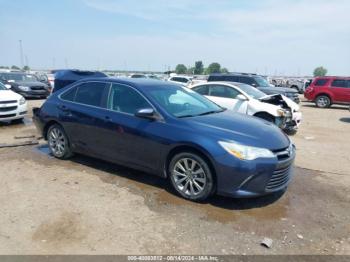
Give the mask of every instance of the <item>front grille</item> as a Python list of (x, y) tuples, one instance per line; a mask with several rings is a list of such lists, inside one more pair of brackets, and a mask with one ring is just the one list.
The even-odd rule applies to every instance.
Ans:
[(292, 165), (290, 165), (286, 167), (281, 169), (275, 170), (268, 183), (266, 186), (266, 191), (273, 191), (280, 188), (284, 186), (289, 182), (291, 171)]
[(0, 115), (0, 118), (4, 118), (13, 117), (17, 115), (15, 114), (8, 114), (6, 115)]
[(5, 112), (12, 111), (17, 109), (17, 106), (12, 106), (10, 107), (0, 107), (0, 112)]
[(17, 100), (10, 100), (6, 101), (0, 101), (0, 104), (4, 104), (17, 103)]
[(287, 159), (290, 157), (291, 153), (292, 152), (288, 151), (288, 147), (280, 150), (276, 150), (272, 152), (277, 156), (277, 158), (279, 161)]
[(30, 89), (34, 91), (39, 90), (46, 90), (44, 87), (40, 86), (33, 86), (29, 88), (32, 88)]

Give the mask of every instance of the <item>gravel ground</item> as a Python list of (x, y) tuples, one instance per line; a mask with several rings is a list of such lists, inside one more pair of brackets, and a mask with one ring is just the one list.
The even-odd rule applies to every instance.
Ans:
[[(297, 135), (291, 137), (298, 149), (294, 179), (286, 193), (248, 200), (214, 197), (204, 204), (192, 203), (175, 196), (164, 179), (80, 155), (68, 161), (60, 161), (49, 156), (45, 141), (40, 141), (40, 145), (0, 149), (0, 254), (217, 254), (350, 254), (350, 157), (349, 153), (350, 127), (350, 113), (344, 106), (321, 110), (303, 101), (304, 121)], [(37, 135), (29, 116), (22, 125), (0, 124), (0, 144), (15, 142), (14, 135)], [(260, 243), (264, 237), (272, 238), (273, 242), (271, 249), (263, 248)], [(30, 107), (41, 105), (41, 100), (30, 100)]]

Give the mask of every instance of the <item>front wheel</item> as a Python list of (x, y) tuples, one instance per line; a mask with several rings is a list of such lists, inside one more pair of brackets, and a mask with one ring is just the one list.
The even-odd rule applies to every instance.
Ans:
[(50, 127), (47, 134), (49, 148), (52, 154), (57, 158), (62, 159), (66, 159), (72, 156), (72, 150), (71, 152), (69, 141), (67, 136), (63, 129), (60, 125), (55, 124)]
[(187, 152), (189, 153), (181, 153), (174, 156), (169, 164), (169, 168), (168, 172), (170, 179), (172, 185), (178, 194), (187, 199), (194, 201), (202, 201), (208, 198), (214, 190), (214, 185), (213, 176), (211, 171), (208, 165), (203, 158), (196, 154)]

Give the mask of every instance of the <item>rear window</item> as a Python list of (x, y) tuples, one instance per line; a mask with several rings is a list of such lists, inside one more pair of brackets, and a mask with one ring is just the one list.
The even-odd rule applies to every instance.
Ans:
[(344, 79), (335, 79), (337, 80), (333, 80), (332, 85), (332, 87), (341, 87), (345, 88), (348, 87), (348, 81)]
[(75, 96), (75, 102), (87, 105), (99, 107), (102, 107), (102, 99), (107, 87), (107, 83), (97, 82), (87, 82), (89, 83), (84, 83), (78, 86), (78, 89)]
[(325, 79), (318, 79), (316, 80), (314, 85), (317, 86), (324, 86), (327, 82), (329, 80)]
[(209, 89), (208, 85), (203, 85), (205, 86), (201, 86), (194, 88), (193, 89), (193, 90), (202, 95), (208, 95), (209, 91)]
[(183, 83), (187, 83), (189, 80), (185, 78), (178, 77), (174, 77), (170, 80)]

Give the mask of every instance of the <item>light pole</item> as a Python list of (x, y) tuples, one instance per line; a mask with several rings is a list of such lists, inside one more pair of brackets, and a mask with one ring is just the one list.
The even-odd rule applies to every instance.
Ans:
[(25, 67), (24, 66), (23, 52), (22, 41), (22, 40), (19, 40), (20, 54), (20, 56), (21, 68)]

